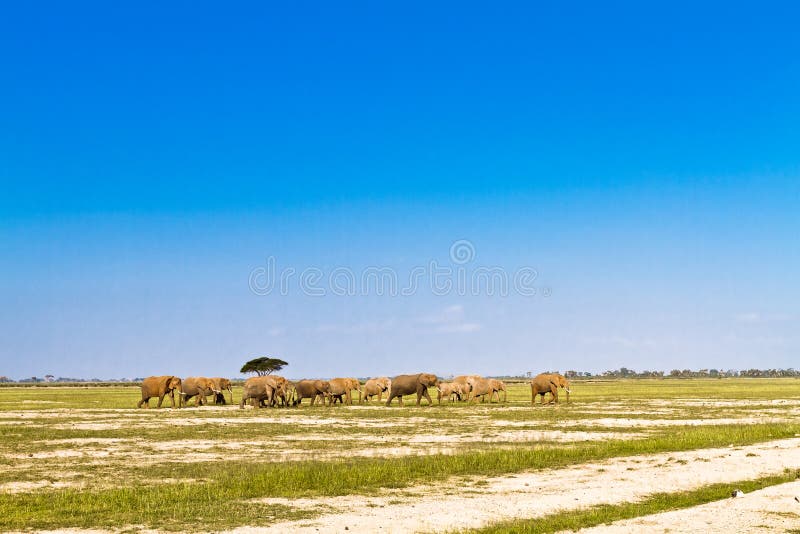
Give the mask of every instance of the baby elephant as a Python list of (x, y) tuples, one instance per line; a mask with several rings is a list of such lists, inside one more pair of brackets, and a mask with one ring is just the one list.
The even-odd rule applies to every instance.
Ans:
[(368, 379), (363, 388), (363, 399), (365, 403), (369, 402), (370, 398), (376, 395), (378, 396), (378, 402), (381, 402), (383, 393), (389, 391), (391, 384), (391, 380), (387, 377)]
[(464, 397), (468, 396), (469, 392), (469, 387), (465, 384), (451, 382), (447, 383), (440, 383), (438, 386), (437, 400), (440, 405), (442, 398), (446, 398), (451, 403), (454, 395), (459, 401)]
[(424, 396), (432, 406), (432, 401), (427, 388), (437, 386), (439, 382), (435, 375), (427, 373), (422, 373), (414, 375), (399, 375), (391, 380), (390, 394), (386, 404), (387, 407), (391, 405), (391, 401), (395, 398), (399, 398), (399, 405), (403, 406), (402, 396), (416, 393), (417, 397), (417, 406), (420, 406), (421, 398)]

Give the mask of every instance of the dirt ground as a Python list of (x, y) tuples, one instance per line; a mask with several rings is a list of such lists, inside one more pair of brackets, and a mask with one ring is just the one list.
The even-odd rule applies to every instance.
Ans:
[(738, 532), (800, 532), (800, 496), (800, 480), (771, 487), (744, 495), (738, 498), (714, 502), (686, 509), (645, 516), (580, 531), (589, 534), (615, 534), (649, 532), (656, 533), (685, 532), (690, 529), (709, 534), (728, 534)]
[[(270, 531), (319, 532), (370, 531), (393, 533), (422, 532), (444, 532), (478, 527), (503, 520), (519, 518), (534, 518), (563, 510), (578, 509), (600, 504), (612, 504), (639, 500), (654, 492), (675, 492), (694, 489), (704, 485), (759, 477), (800, 468), (800, 439), (791, 439), (743, 447), (713, 449), (615, 459), (595, 464), (583, 464), (557, 470), (516, 474), (512, 476), (490, 478), (464, 488), (453, 488), (443, 481), (441, 491), (432, 491), (427, 487), (402, 490), (402, 496), (389, 494), (372, 497), (358, 497), (292, 500), (268, 499), (259, 502), (290, 505), (294, 507), (315, 508), (325, 507), (334, 510), (313, 520), (278, 523), (267, 529), (244, 527), (230, 531), (239, 534)], [(688, 509), (683, 517), (689, 522), (695, 509)], [(705, 517), (705, 512), (698, 510), (699, 517)]]

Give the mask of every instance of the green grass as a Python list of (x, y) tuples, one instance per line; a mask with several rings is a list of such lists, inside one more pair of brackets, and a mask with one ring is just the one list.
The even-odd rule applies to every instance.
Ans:
[[(435, 484), (454, 476), (454, 486), (478, 476), (504, 475), (527, 470), (564, 466), (622, 456), (746, 444), (795, 436), (800, 430), (799, 424), (777, 424), (609, 428), (590, 426), (599, 418), (662, 419), (704, 419), (712, 417), (791, 417), (792, 405), (773, 405), (773, 399), (800, 399), (800, 379), (694, 379), (690, 380), (628, 380), (576, 382), (570, 404), (531, 408), (527, 384), (513, 384), (509, 389), (509, 404), (446, 404), (416, 409), (410, 401), (404, 409), (373, 404), (368, 408), (326, 407), (240, 411), (237, 406), (211, 410), (183, 409), (135, 410), (140, 393), (136, 386), (0, 387), (0, 483), (49, 480), (81, 485), (64, 489), (43, 489), (15, 494), (0, 494), (0, 530), (44, 528), (145, 526), (166, 529), (216, 530), (244, 524), (261, 525), (277, 520), (307, 518), (317, 513), (255, 502), (264, 497), (332, 496), (375, 493), (380, 488), (400, 489)], [(483, 436), (494, 431), (519, 430), (611, 431), (635, 434), (634, 439), (571, 443), (458, 441), (460, 435)], [(452, 437), (457, 454), (382, 458), (356, 457), (360, 449), (408, 444), (408, 438), (421, 433)], [(63, 449), (99, 451), (115, 449), (110, 456), (60, 457), (54, 453)], [(114, 438), (127, 440), (119, 445), (57, 443), (76, 438)], [(218, 443), (202, 458), (193, 455), (193, 439)], [(734, 402), (724, 406), (688, 404), (681, 399), (729, 400)], [(246, 450), (222, 448), (234, 441), (252, 442)], [(283, 448), (297, 453), (289, 460), (275, 461)], [(413, 451), (427, 453), (427, 445), (414, 444)], [(155, 444), (167, 444), (167, 450), (157, 451)], [(106, 427), (91, 428), (97, 422), (108, 423)], [(371, 441), (379, 435), (386, 443)]]
[[(746, 426), (735, 425), (677, 428), (653, 439), (625, 441), (619, 440), (565, 447), (531, 447), (497, 451), (470, 452), (466, 454), (418, 456), (387, 459), (358, 459), (347, 461), (258, 464), (229, 462), (220, 462), (193, 473), (208, 482), (181, 482), (165, 485), (136, 486), (94, 491), (65, 490), (0, 496), (0, 529), (75, 527), (114, 527), (134, 523), (152, 527), (181, 529), (200, 522), (212, 530), (242, 524), (264, 524), (267, 507), (254, 505), (252, 499), (267, 497), (332, 496), (375, 492), (376, 488), (402, 488), (448, 477), (501, 475), (525, 470), (550, 468), (616, 457), (723, 446), (731, 444), (739, 445), (794, 436), (800, 429), (800, 425), (769, 424)], [(191, 466), (173, 466), (163, 472), (151, 473), (151, 477), (167, 476), (180, 479), (192, 473)]]
[(574, 531), (623, 520), (674, 510), (683, 509), (725, 499), (731, 497), (732, 488), (737, 488), (747, 493), (795, 480), (799, 475), (795, 472), (787, 472), (783, 474), (756, 479), (707, 485), (690, 491), (669, 493), (656, 493), (640, 501), (618, 504), (599, 505), (580, 510), (571, 510), (538, 517), (534, 519), (505, 521), (493, 524), (483, 528), (467, 531), (471, 534), (546, 534), (570, 530)]

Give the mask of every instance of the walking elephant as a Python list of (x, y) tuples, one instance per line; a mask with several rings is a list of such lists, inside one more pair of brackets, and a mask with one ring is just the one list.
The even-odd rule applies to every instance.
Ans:
[(230, 403), (233, 404), (232, 386), (230, 380), (226, 378), (218, 377), (210, 378), (214, 384), (215, 388), (221, 392), (219, 393), (215, 393), (214, 404), (226, 405), (226, 400), (224, 396), (224, 392), (228, 391), (230, 395)]
[(382, 402), (382, 394), (390, 390), (391, 384), (391, 380), (387, 377), (381, 377), (368, 380), (363, 387), (363, 401), (368, 404), (370, 398), (376, 395), (378, 396), (378, 402)]
[(280, 400), (282, 406), (287, 406), (291, 403), (290, 394), (290, 382), (284, 377), (276, 375), (269, 375), (261, 377), (254, 377), (257, 378), (262, 378), (270, 382), (273, 388), (273, 394), (270, 399), (269, 405), (273, 407), (277, 404), (278, 400)]
[(476, 403), (478, 398), (481, 397), (481, 402), (483, 402), (488, 394), (490, 403), (496, 391), (493, 380), (479, 377), (470, 377), (467, 379), (471, 389), (468, 399)]
[(195, 402), (195, 406), (205, 405), (207, 396), (220, 393), (211, 379), (206, 377), (188, 377), (182, 381), (181, 390), (181, 402), (183, 406), (187, 406), (189, 401), (192, 397), (196, 397)]
[(345, 399), (348, 405), (352, 405), (352, 391), (357, 390), (359, 394), (359, 404), (362, 399), (362, 391), (360, 381), (354, 378), (334, 378), (329, 381), (331, 402), (333, 404), (337, 399), (343, 403)]
[(437, 387), (437, 400), (440, 405), (442, 398), (446, 398), (448, 402), (452, 402), (454, 397), (458, 400), (465, 398), (469, 393), (469, 385), (460, 383), (451, 382), (447, 383), (440, 383)]
[(265, 376), (250, 377), (245, 381), (239, 407), (243, 409), (246, 402), (252, 400), (253, 406), (258, 409), (261, 408), (262, 402), (266, 402), (267, 405), (271, 405), (273, 400), (277, 384), (273, 377)]
[(547, 404), (558, 403), (558, 388), (561, 387), (565, 389), (567, 393), (567, 399), (569, 402), (569, 392), (570, 394), (569, 382), (562, 375), (555, 373), (543, 373), (538, 375), (531, 380), (531, 404), (535, 403), (536, 395), (541, 395), (541, 404), (544, 404), (544, 398), (547, 393), (551, 393), (551, 397)]
[(570, 383), (568, 379), (562, 375), (557, 373), (552, 373), (553, 380), (559, 388), (565, 389), (567, 403), (570, 402), (570, 396), (571, 390)]
[(300, 405), (303, 399), (307, 398), (311, 399), (311, 406), (314, 406), (317, 398), (321, 396), (323, 406), (330, 397), (330, 386), (329, 382), (320, 380), (300, 380), (294, 384), (295, 397), (292, 402), (293, 405)]
[(387, 401), (386, 406), (390, 406), (393, 399), (398, 397), (400, 406), (403, 406), (403, 396), (416, 393), (417, 397), (416, 404), (419, 407), (423, 396), (427, 399), (430, 405), (432, 405), (432, 401), (427, 388), (437, 386), (439, 382), (435, 374), (422, 373), (413, 375), (401, 375), (394, 377), (391, 381), (390, 393)]
[(460, 384), (465, 394), (462, 398), (459, 398), (459, 400), (468, 400), (472, 387), (470, 383), (470, 379), (477, 379), (481, 378), (480, 375), (460, 375), (453, 378), (451, 382), (455, 384)]
[[(503, 393), (503, 398), (502, 402), (505, 403), (507, 402), (507, 391), (505, 383), (503, 381), (495, 379), (489, 379), (489, 383), (490, 382), (494, 390), (494, 394), (496, 394), (498, 403), (500, 402), (500, 396), (499, 392), (502, 391)], [(490, 402), (492, 399), (490, 396)]]
[[(171, 407), (175, 409), (175, 391), (181, 392), (182, 381), (179, 377), (168, 375), (162, 376), (152, 376), (144, 379), (141, 385), (141, 400), (137, 403), (137, 408), (141, 408), (143, 404), (147, 408), (149, 408), (149, 398), (158, 397), (157, 409), (161, 407), (164, 397), (169, 394), (171, 403)], [(181, 404), (179, 395), (178, 407)]]

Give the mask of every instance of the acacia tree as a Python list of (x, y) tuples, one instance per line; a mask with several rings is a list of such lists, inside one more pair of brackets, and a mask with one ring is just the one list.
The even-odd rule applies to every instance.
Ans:
[(254, 373), (260, 376), (267, 375), (279, 370), (289, 364), (287, 362), (277, 358), (259, 357), (246, 362), (241, 369), (240, 372), (244, 374), (249, 373)]

